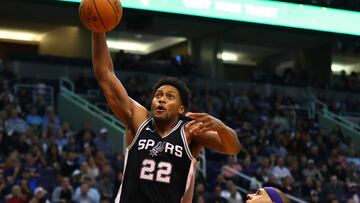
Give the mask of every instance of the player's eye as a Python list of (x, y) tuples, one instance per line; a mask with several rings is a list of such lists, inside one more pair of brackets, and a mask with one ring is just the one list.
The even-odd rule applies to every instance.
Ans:
[(162, 93), (156, 93), (155, 95), (155, 99), (156, 98), (158, 99), (162, 97)]
[(167, 98), (170, 100), (174, 99), (175, 98), (174, 95), (170, 94), (166, 96), (168, 97)]

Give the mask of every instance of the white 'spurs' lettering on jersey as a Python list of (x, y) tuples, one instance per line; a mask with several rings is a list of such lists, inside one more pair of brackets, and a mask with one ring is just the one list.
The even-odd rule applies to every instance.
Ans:
[(138, 147), (137, 147), (139, 151), (142, 150), (149, 150), (150, 155), (153, 156), (157, 156), (158, 153), (162, 152), (171, 154), (181, 158), (183, 154), (183, 147), (178, 145), (174, 145), (170, 143), (165, 141), (163, 142), (158, 142), (155, 146), (155, 141), (151, 139), (140, 139), (138, 143)]

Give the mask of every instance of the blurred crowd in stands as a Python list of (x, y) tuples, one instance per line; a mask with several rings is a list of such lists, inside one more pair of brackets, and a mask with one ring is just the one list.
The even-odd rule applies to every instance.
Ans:
[(353, 92), (360, 92), (360, 72), (352, 72), (347, 75), (345, 71), (341, 71), (339, 75), (331, 75), (331, 83), (321, 84), (318, 80), (312, 79), (308, 77), (306, 72), (297, 72), (290, 68), (278, 73), (274, 70), (266, 69), (259, 69), (254, 72), (253, 77), (253, 81), (259, 83), (267, 83), (281, 85), (303, 87), (311, 87), (323, 89), (328, 89), (340, 91)]
[[(360, 72), (352, 72), (348, 74), (344, 71), (341, 71), (340, 74), (332, 74), (330, 83), (322, 83), (317, 79), (311, 78), (310, 79), (306, 70), (301, 71), (297, 71), (291, 68), (280, 71), (264, 67), (256, 69), (253, 73), (252, 81), (258, 83), (267, 83), (281, 85), (303, 87), (310, 87), (350, 92), (360, 92)], [(126, 70), (137, 71), (170, 75), (192, 76), (196, 75), (197, 77), (201, 76), (199, 72), (197, 72), (197, 66), (191, 62), (190, 56), (185, 56), (179, 55), (174, 57), (168, 52), (163, 53), (151, 60), (133, 54), (125, 53), (122, 49), (115, 55), (114, 65), (115, 63), (116, 68), (121, 68)], [(346, 47), (344, 42), (339, 41), (340, 47)], [(358, 50), (360, 53), (360, 42), (358, 43)]]
[[(266, 96), (257, 91), (255, 86), (245, 90), (215, 89), (198, 85), (193, 78), (185, 79), (193, 93), (190, 111), (197, 112), (206, 112), (221, 119), (236, 130), (243, 147), (243, 151), (236, 156), (226, 157), (211, 151), (206, 151), (207, 161), (207, 178), (198, 173), (193, 202), (197, 203), (206, 202), (210, 203), (221, 202), (235, 203), (245, 202), (245, 195), (237, 190), (236, 185), (251, 190), (257, 189), (256, 180), (262, 182), (264, 186), (275, 186), (287, 193), (310, 202), (360, 203), (360, 155), (351, 139), (344, 136), (339, 127), (334, 127), (331, 133), (320, 127), (317, 119), (311, 119), (304, 115), (296, 114), (295, 110), (282, 107), (297, 107), (298, 103), (294, 98), (278, 93)], [(12, 88), (17, 81), (17, 75), (9, 68), (5, 68), (0, 73), (0, 202), (18, 203), (67, 202), (79, 202), (104, 203), (112, 201), (121, 182), (124, 159), (123, 154), (114, 152), (109, 142), (107, 129), (103, 128), (98, 132), (94, 132), (89, 122), (85, 121), (81, 130), (75, 131), (68, 122), (60, 119), (54, 107), (47, 104), (41, 94), (35, 95), (20, 91), (16, 95)], [(131, 97), (148, 107), (151, 97), (151, 84), (148, 84), (146, 74), (129, 78), (123, 82)], [(226, 166), (251, 177), (255, 181), (249, 181), (238, 177), (234, 172), (226, 170)]]
[(62, 120), (58, 117), (54, 107), (46, 103), (41, 92), (35, 96), (25, 91), (14, 94), (13, 85), (17, 83), (17, 77), (11, 69), (5, 68), (0, 73), (0, 198), (0, 202), (19, 203), (29, 202), (33, 203), (52, 202), (56, 203), (77, 202), (87, 202), (91, 203), (106, 202), (111, 202), (122, 180), (123, 154), (113, 153), (108, 137), (108, 130), (104, 127), (98, 132), (94, 132), (89, 122), (85, 121), (82, 129), (78, 131), (73, 130), (70, 123)]
[(159, 54), (159, 56), (154, 56), (151, 58), (142, 57), (138, 55), (132, 54), (127, 53), (121, 50), (115, 54), (114, 58), (114, 62), (115, 68), (120, 68), (134, 71), (138, 71), (154, 73), (170, 75), (192, 75), (196, 73), (196, 65), (190, 62), (189, 56), (179, 55), (173, 57), (170, 52), (166, 51)]

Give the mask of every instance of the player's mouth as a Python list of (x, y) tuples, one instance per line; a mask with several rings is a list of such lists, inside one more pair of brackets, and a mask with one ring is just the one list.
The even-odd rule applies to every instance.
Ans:
[(156, 107), (155, 110), (157, 113), (162, 113), (166, 111), (166, 108), (160, 105)]

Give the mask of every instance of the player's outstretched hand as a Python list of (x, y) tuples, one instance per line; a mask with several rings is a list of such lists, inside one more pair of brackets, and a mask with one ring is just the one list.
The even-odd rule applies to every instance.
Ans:
[(208, 131), (217, 131), (224, 127), (224, 123), (218, 119), (206, 113), (195, 113), (189, 112), (185, 114), (185, 116), (193, 120), (188, 123), (187, 126), (189, 128), (189, 132), (192, 134), (197, 135), (201, 135)]

